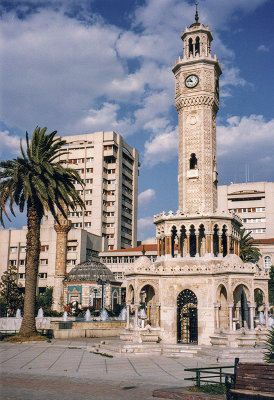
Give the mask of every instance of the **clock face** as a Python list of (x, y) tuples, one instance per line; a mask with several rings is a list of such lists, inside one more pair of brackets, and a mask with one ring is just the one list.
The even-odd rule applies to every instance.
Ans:
[(198, 76), (193, 74), (191, 75), (190, 75), (185, 79), (185, 83), (186, 87), (191, 88), (193, 88), (198, 84), (199, 80)]

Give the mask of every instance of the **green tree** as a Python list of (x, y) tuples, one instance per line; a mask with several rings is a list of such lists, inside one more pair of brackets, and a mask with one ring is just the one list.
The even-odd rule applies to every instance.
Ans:
[(266, 344), (266, 351), (264, 355), (264, 360), (269, 363), (274, 363), (274, 327), (271, 327), (267, 335)]
[(53, 287), (47, 287), (44, 293), (37, 295), (36, 302), (36, 314), (41, 306), (42, 307), (44, 312), (45, 317), (46, 316), (50, 314), (53, 301)]
[(274, 304), (274, 265), (272, 265), (270, 269), (270, 270), (269, 274), (270, 278), (268, 282), (269, 299), (270, 304)]
[(8, 309), (15, 312), (18, 308), (22, 308), (23, 304), (23, 298), (21, 290), (21, 285), (18, 285), (16, 281), (17, 279), (17, 270), (15, 266), (10, 266), (4, 273), (1, 277), (0, 288), (0, 312), (1, 316), (6, 316)]
[(6, 209), (7, 204), (11, 213), (15, 216), (13, 207), (15, 203), (22, 213), (26, 205), (27, 213), (26, 261), (25, 274), (26, 272), (25, 286), (24, 311), (22, 323), (19, 335), (24, 336), (30, 336), (36, 333), (35, 320), (35, 299), (40, 251), (40, 230), (41, 220), (46, 211), (50, 211), (58, 223), (57, 210), (65, 217), (68, 206), (74, 210), (79, 205), (84, 209), (84, 205), (73, 184), (78, 183), (83, 186), (83, 183), (77, 171), (72, 169), (63, 167), (59, 157), (68, 152), (61, 148), (67, 143), (56, 136), (57, 131), (46, 134), (47, 128), (36, 127), (30, 140), (26, 131), (26, 152), (20, 144), (21, 156), (12, 160), (0, 162), (0, 221), (4, 227), (4, 215), (9, 219)]
[(249, 231), (247, 234), (244, 228), (240, 230), (240, 258), (245, 262), (258, 262), (261, 256), (261, 254), (257, 246), (256, 247), (256, 242)]

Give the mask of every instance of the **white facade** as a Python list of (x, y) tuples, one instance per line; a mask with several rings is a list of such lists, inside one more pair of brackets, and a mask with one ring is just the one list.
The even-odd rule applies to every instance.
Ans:
[(250, 182), (246, 183), (241, 183), (218, 186), (218, 208), (225, 211), (229, 210), (238, 214), (242, 220), (243, 226), (248, 232), (251, 232), (253, 239), (259, 239), (274, 238), (274, 182)]
[[(85, 183), (84, 189), (79, 185), (75, 185), (87, 208), (84, 212), (79, 208), (69, 214), (69, 218), (72, 222), (72, 228), (81, 228), (96, 235), (108, 238), (108, 246), (109, 250), (136, 246), (137, 240), (137, 210), (138, 188), (138, 176), (139, 156), (138, 151), (127, 144), (122, 137), (114, 132), (97, 132), (95, 133), (61, 137), (68, 142), (66, 148), (68, 153), (61, 157), (66, 166), (76, 169)], [(49, 216), (44, 219), (44, 225), (53, 225), (53, 218)]]
[[(0, 257), (1, 261), (0, 268), (0, 278), (10, 265), (17, 267), (18, 275), (18, 281), (24, 288), (25, 284), (25, 270), (26, 242), (27, 226), (20, 230), (0, 230)], [(90, 259), (98, 260), (99, 252), (106, 249), (106, 241), (101, 237), (92, 234), (82, 229), (71, 229), (68, 234), (66, 271), (67, 273), (76, 265)], [(56, 259), (56, 243), (57, 235), (53, 227), (42, 226), (40, 233), (41, 248), (39, 269), (38, 282), (39, 291), (43, 291), (43, 288), (54, 286), (54, 282)]]

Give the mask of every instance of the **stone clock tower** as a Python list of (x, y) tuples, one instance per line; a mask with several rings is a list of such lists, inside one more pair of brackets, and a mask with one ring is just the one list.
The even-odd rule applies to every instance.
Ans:
[[(175, 212), (162, 212), (154, 216), (157, 240), (158, 256), (154, 263), (146, 257), (141, 257), (131, 265), (131, 270), (127, 275), (127, 298), (128, 316), (130, 309), (136, 311), (133, 328), (128, 318), (126, 331), (123, 337), (125, 341), (131, 340), (138, 343), (160, 341), (159, 347), (165, 348), (165, 344), (179, 344), (172, 351), (184, 352), (182, 344), (217, 345), (235, 347), (254, 344), (258, 336), (254, 336), (254, 293), (259, 289), (263, 294), (263, 298), (268, 299), (267, 278), (265, 271), (261, 271), (252, 263), (243, 263), (240, 257), (240, 238), (241, 220), (233, 211), (218, 211), (217, 198), (216, 136), (216, 117), (219, 107), (219, 77), (221, 73), (221, 67), (216, 56), (211, 56), (211, 47), (212, 35), (209, 28), (200, 23), (196, 11), (195, 22), (183, 31), (181, 36), (184, 44), (183, 58), (179, 58), (174, 64), (172, 69), (175, 76), (175, 105), (178, 111), (179, 127), (179, 172), (178, 176), (179, 196), (179, 209)], [(138, 311), (141, 306), (146, 309), (151, 328), (142, 330), (138, 325)], [(242, 331), (247, 341), (243, 344)]]
[(216, 157), (216, 115), (219, 108), (219, 77), (222, 73), (220, 64), (216, 56), (212, 57), (211, 52), (211, 46), (212, 36), (209, 28), (198, 22), (198, 16), (196, 12), (196, 22), (182, 32), (182, 38), (184, 45), (184, 56), (174, 63), (173, 70), (175, 77), (175, 105), (178, 112), (179, 124), (179, 172), (178, 176), (179, 194), (179, 208), (187, 213), (205, 212), (210, 213), (215, 212), (217, 208), (217, 180)]

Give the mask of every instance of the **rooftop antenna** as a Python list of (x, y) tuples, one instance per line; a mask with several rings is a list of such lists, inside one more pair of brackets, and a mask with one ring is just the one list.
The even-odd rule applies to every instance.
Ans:
[(195, 3), (196, 7), (195, 20), (197, 24), (199, 22), (198, 9), (198, 4), (200, 3), (197, 2)]

